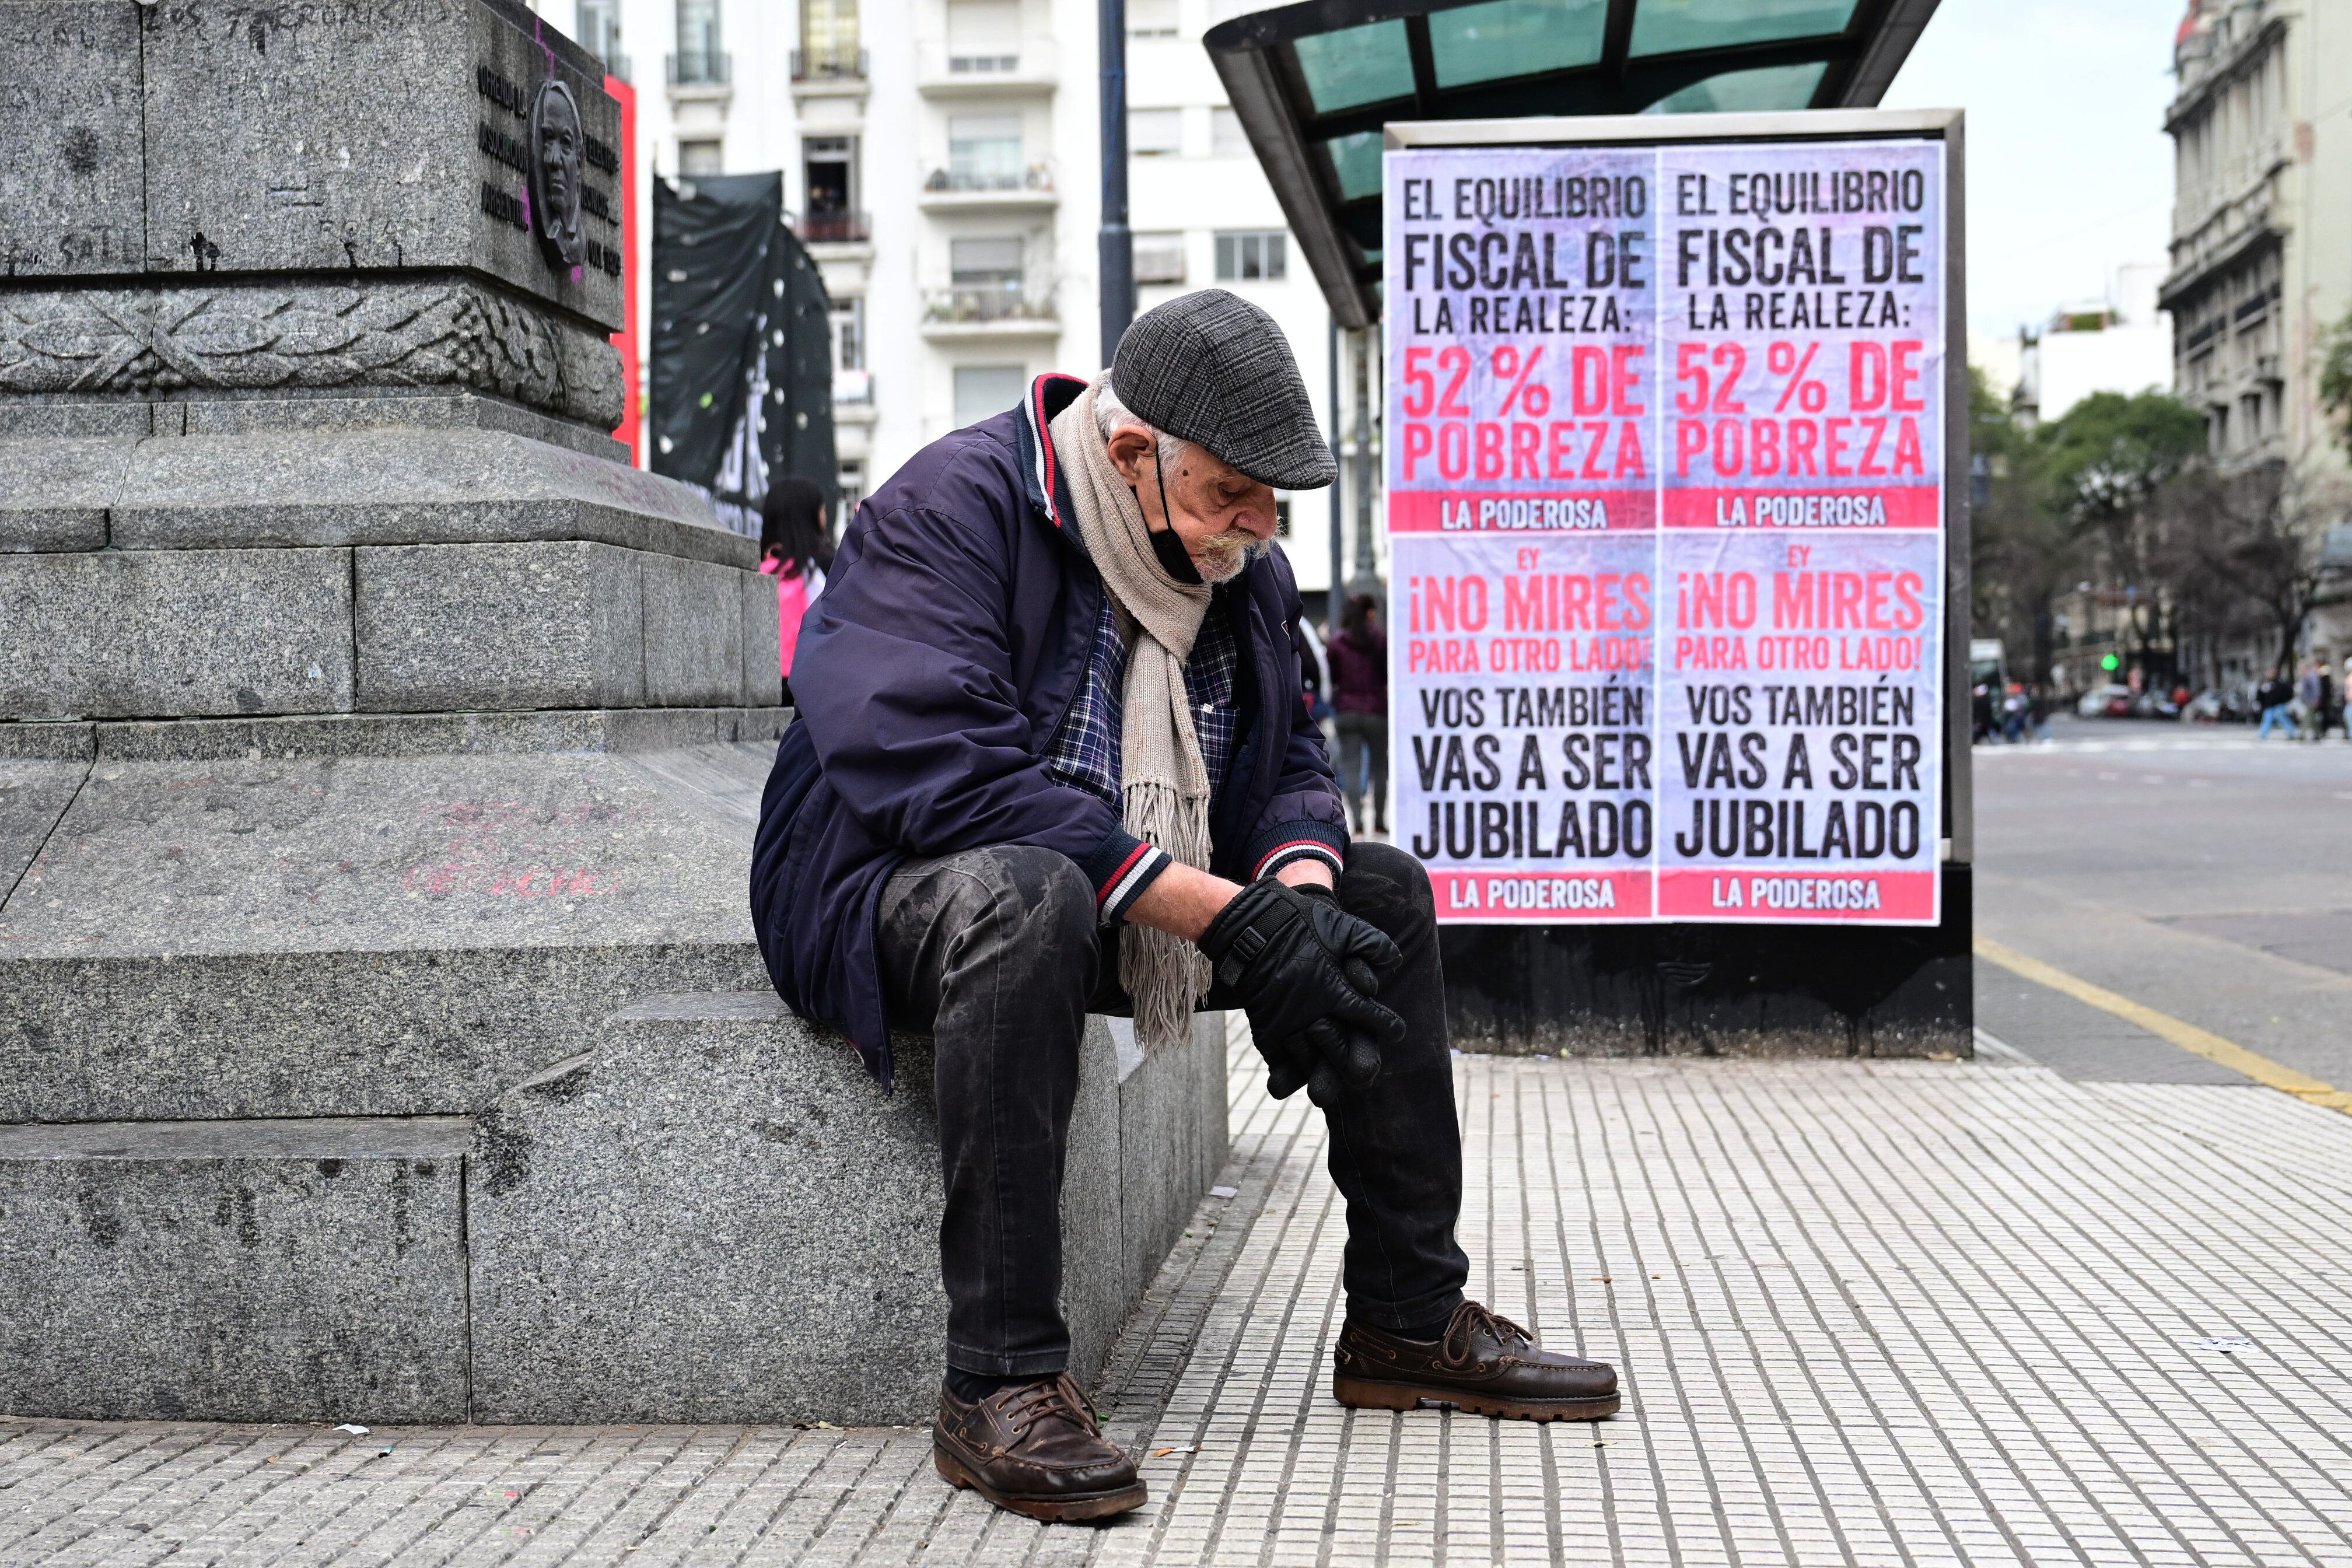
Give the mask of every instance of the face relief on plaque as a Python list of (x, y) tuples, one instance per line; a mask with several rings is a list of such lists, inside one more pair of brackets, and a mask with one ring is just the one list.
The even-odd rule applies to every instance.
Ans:
[(581, 266), (586, 251), (581, 219), (582, 199), (583, 128), (578, 106), (567, 85), (551, 79), (541, 85), (534, 100), (531, 117), (532, 221), (550, 264), (562, 270)]

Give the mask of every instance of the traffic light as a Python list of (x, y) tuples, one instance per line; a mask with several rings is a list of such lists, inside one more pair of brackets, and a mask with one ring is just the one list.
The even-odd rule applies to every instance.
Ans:
[(2101, 668), (2111, 674), (2119, 668), (2119, 658), (2112, 653), (2104, 657), (2101, 662)]

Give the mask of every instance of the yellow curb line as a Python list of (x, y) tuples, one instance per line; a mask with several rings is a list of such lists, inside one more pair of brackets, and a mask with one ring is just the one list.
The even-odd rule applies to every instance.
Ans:
[(1973, 944), (1976, 954), (2027, 979), (2123, 1018), (2179, 1047), (2238, 1071), (2259, 1083), (2315, 1105), (2352, 1114), (2352, 1095), (2197, 1026), (2148, 1007), (1979, 935)]

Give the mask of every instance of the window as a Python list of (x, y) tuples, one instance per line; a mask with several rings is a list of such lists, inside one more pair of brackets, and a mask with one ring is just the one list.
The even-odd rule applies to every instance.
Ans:
[(717, 140), (682, 140), (678, 143), (678, 166), (681, 176), (717, 176), (723, 173), (722, 142)]
[(577, 0), (575, 22), (577, 40), (602, 61), (610, 74), (621, 74), (614, 65), (619, 59), (619, 28), (618, 0)]
[(1280, 280), (1286, 276), (1286, 236), (1284, 231), (1219, 233), (1215, 238), (1217, 279), (1221, 281), (1245, 280)]
[(1019, 317), (1024, 310), (1024, 241), (1019, 237), (954, 239), (950, 243), (952, 289), (946, 303), (952, 319), (963, 321), (994, 321)]
[(994, 284), (1020, 284), (1023, 275), (1023, 242), (1018, 237), (961, 239), (950, 241), (951, 280), (959, 286)]
[(949, 184), (953, 190), (1021, 189), (1024, 174), (1022, 121), (1018, 115), (958, 115), (949, 119)]
[(1129, 114), (1129, 140), (1130, 153), (1139, 156), (1180, 154), (1182, 149), (1182, 110), (1179, 109), (1131, 110)]
[(1181, 284), (1186, 277), (1185, 237), (1181, 233), (1138, 233), (1133, 236), (1134, 277), (1137, 283)]
[(865, 221), (856, 209), (856, 139), (847, 137), (811, 137), (803, 139), (804, 211), (799, 237), (805, 242), (852, 242), (866, 238)]
[(1129, 0), (1126, 12), (1129, 37), (1139, 38), (1176, 37), (1180, 31), (1179, 0)]
[(860, 370), (866, 368), (864, 331), (864, 298), (857, 297), (835, 303), (830, 321), (835, 345), (835, 369)]
[(845, 529), (865, 497), (865, 465), (859, 461), (842, 462), (838, 470), (840, 507), (837, 527)]
[(673, 80), (682, 83), (716, 83), (727, 80), (721, 37), (719, 0), (676, 0), (677, 46)]
[(859, 26), (857, 0), (801, 0), (801, 49), (795, 75), (803, 78), (850, 77), (864, 75), (859, 58)]
[(852, 517), (858, 515), (858, 501), (866, 498), (866, 463), (842, 463), (842, 511), (833, 526), (836, 529), (846, 529)]
[(947, 5), (949, 72), (952, 75), (989, 75), (1014, 73), (1019, 69), (1020, 12), (1018, 4), (1003, 0), (950, 0)]
[(1248, 154), (1251, 149), (1236, 111), (1231, 108), (1218, 107), (1211, 110), (1212, 153), (1217, 155)]
[(954, 371), (954, 419), (959, 427), (969, 426), (1022, 404), (1028, 382), (1024, 366), (1014, 365), (958, 366)]

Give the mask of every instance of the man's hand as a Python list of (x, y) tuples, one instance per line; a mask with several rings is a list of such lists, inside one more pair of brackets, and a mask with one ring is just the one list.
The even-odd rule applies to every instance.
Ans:
[(1378, 1076), (1381, 1047), (1402, 1039), (1403, 1020), (1374, 1000), (1382, 973), (1402, 962), (1393, 943), (1377, 929), (1340, 910), (1329, 888), (1318, 884), (1297, 890), (1277, 880), (1260, 880), (1244, 889), (1221, 911), (1198, 941), (1222, 983), (1240, 994), (1256, 1042), (1271, 1066), (1270, 1089), (1281, 1099), (1305, 1082), (1317, 1105), (1332, 1104), (1344, 1082), (1361, 1088)]

